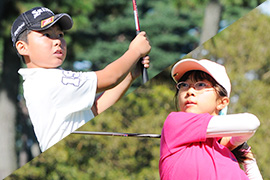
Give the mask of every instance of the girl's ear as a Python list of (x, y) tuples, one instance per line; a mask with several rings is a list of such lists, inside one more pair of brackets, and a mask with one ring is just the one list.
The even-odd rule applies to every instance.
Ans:
[(228, 97), (222, 97), (222, 98), (218, 100), (217, 110), (219, 111), (223, 109), (227, 106), (228, 106), (229, 102), (230, 101)]
[(28, 55), (28, 44), (24, 41), (17, 41), (16, 44), (16, 48), (19, 54), (23, 56), (26, 55)]

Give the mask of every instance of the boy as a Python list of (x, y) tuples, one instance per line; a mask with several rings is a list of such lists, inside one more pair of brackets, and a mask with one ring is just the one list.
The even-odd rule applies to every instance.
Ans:
[[(20, 15), (14, 22), (12, 26), (11, 32), (13, 44), (17, 51), (18, 55), (22, 57), (27, 67), (19, 69), (19, 73), (23, 76), (24, 81), (23, 85), (26, 102), (29, 113), (41, 150), (44, 151), (100, 113), (119, 100), (129, 87), (133, 80), (139, 76), (140, 70), (136, 64), (141, 57), (145, 57), (143, 63), (145, 68), (149, 68), (149, 57), (147, 55), (150, 51), (151, 47), (146, 37), (146, 33), (142, 32), (131, 42), (129, 48), (121, 57), (110, 64), (103, 69), (95, 72), (76, 72), (66, 71), (59, 68), (65, 60), (67, 50), (63, 30), (67, 30), (71, 28), (73, 24), (71, 17), (67, 13), (55, 14), (47, 8), (41, 7), (36, 7)], [(105, 92), (96, 99), (96, 93)]]

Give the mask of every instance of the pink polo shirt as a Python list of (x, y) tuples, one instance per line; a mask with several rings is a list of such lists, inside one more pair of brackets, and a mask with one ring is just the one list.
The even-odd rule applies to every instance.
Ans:
[(213, 116), (206, 114), (198, 114), (179, 112), (170, 113), (165, 122), (162, 130), (160, 150), (160, 157), (159, 166), (160, 176), (162, 180), (180, 180), (178, 179), (192, 180), (198, 179), (205, 180), (241, 180), (243, 179), (248, 180), (248, 178), (244, 172), (240, 167), (234, 155), (225, 147), (217, 142), (217, 138), (206, 138), (207, 127), (210, 120)]

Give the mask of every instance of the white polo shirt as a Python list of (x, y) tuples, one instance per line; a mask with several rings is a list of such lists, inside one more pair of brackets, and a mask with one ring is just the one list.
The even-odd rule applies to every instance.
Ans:
[(35, 133), (40, 145), (41, 151), (44, 151), (93, 118), (94, 115), (91, 109), (95, 99), (97, 84), (97, 77), (95, 72), (77, 72), (67, 71), (59, 69), (27, 68), (23, 68), (18, 71), (22, 76), (24, 81), (23, 83), (24, 95), (32, 124), (33, 124)]

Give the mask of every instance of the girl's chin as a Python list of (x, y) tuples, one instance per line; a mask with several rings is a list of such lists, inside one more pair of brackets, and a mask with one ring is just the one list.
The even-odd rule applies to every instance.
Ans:
[(192, 113), (199, 114), (204, 113), (196, 109), (192, 108), (188, 108), (186, 109), (182, 112)]
[(209, 113), (209, 114), (214, 116), (217, 115), (219, 115), (213, 112), (213, 113), (198, 111), (199, 110), (195, 110), (187, 109), (189, 110), (187, 110), (182, 111), (181, 109), (181, 112), (192, 113), (196, 114), (200, 114)]
[(186, 110), (183, 112), (190, 113), (194, 113), (198, 114), (200, 113), (194, 110)]

